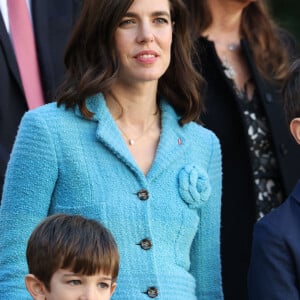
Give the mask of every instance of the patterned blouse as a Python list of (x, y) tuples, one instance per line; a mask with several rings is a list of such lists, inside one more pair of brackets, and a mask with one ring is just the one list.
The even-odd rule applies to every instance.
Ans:
[(271, 136), (263, 108), (259, 100), (259, 96), (255, 90), (251, 99), (248, 96), (248, 88), (253, 84), (250, 79), (245, 85), (244, 90), (239, 90), (235, 84), (233, 79), (234, 73), (227, 64), (223, 64), (225, 74), (230, 80), (237, 95), (236, 99), (244, 121), (244, 123), (247, 129), (248, 143), (250, 150), (254, 183), (256, 195), (256, 218), (258, 220), (268, 213), (271, 209), (276, 207), (283, 202), (282, 182), (279, 176), (279, 172), (276, 158), (274, 152)]

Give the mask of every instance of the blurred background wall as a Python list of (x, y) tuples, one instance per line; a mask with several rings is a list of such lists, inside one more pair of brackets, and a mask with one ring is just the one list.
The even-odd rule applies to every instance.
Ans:
[(272, 15), (274, 16), (276, 21), (283, 27), (289, 30), (297, 39), (300, 45), (300, 0), (269, 0), (268, 4), (270, 5)]

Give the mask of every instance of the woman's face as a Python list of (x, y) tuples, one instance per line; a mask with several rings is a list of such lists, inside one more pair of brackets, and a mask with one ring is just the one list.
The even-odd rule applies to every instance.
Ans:
[(148, 81), (157, 81), (165, 72), (169, 66), (171, 55), (172, 31), (172, 25), (169, 0), (135, 0), (120, 22), (115, 34), (115, 41), (117, 53), (120, 65), (119, 76), (119, 81), (127, 84), (131, 84)]

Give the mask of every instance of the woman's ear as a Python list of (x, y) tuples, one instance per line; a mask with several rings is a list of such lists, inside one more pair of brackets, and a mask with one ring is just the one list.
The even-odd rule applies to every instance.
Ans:
[(44, 300), (46, 299), (45, 292), (46, 289), (44, 285), (37, 277), (32, 274), (27, 274), (25, 278), (25, 281), (26, 287), (28, 291), (31, 295), (34, 300)]
[(290, 131), (297, 143), (300, 145), (300, 118), (294, 118), (290, 123)]

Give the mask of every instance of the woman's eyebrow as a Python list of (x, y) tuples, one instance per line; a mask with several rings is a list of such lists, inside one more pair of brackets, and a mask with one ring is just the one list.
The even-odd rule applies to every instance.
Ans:
[[(167, 11), (156, 11), (152, 13), (151, 12), (151, 16), (165, 16), (170, 18), (170, 13)], [(123, 16), (126, 17), (138, 17), (139, 15), (133, 12), (128, 12)]]

